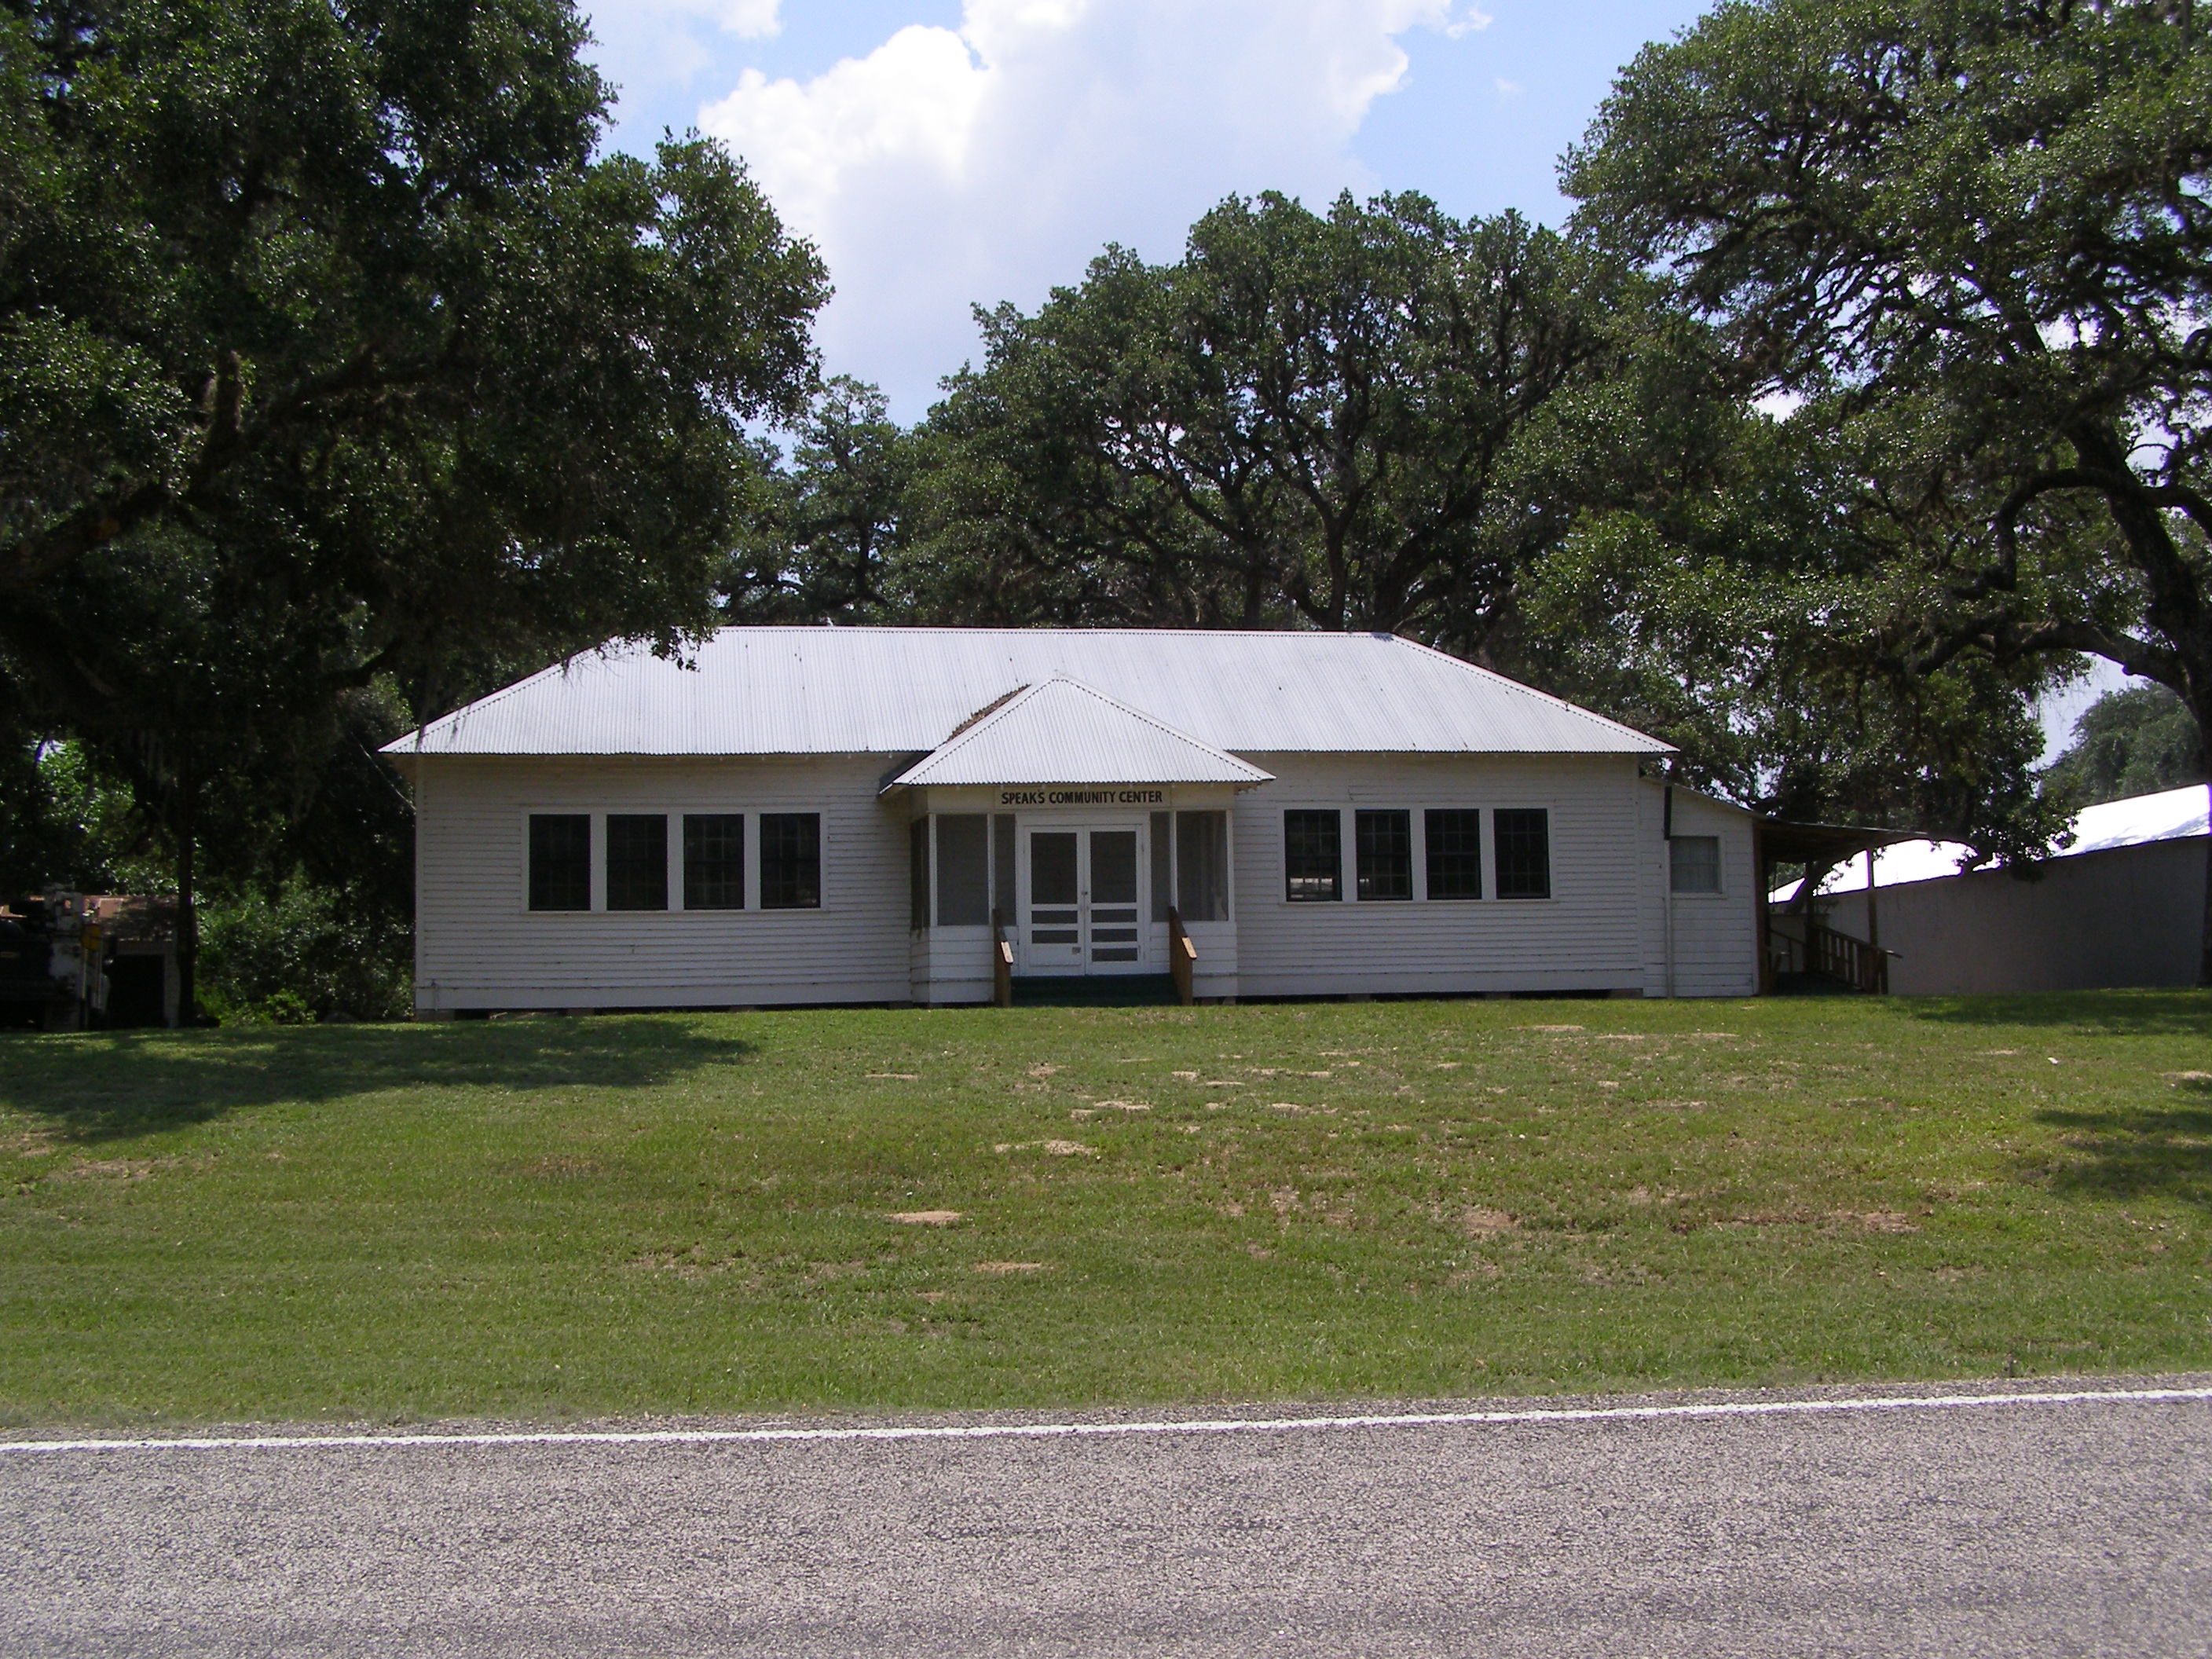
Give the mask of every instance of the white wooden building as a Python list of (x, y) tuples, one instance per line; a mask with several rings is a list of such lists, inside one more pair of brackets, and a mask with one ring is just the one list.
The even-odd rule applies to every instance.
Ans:
[(681, 663), (627, 648), (574, 659), (459, 710), (386, 748), (413, 782), (418, 814), (416, 1006), (428, 1016), (487, 1010), (988, 1001), (1001, 938), (1018, 977), (1166, 974), (1178, 928), (1195, 951), (1191, 985), (1198, 998), (1540, 993), (1735, 995), (1758, 986), (1758, 884), (1749, 814), (1641, 776), (1664, 744), (1504, 678), (1394, 636), (1280, 632), (754, 628), (726, 629)]

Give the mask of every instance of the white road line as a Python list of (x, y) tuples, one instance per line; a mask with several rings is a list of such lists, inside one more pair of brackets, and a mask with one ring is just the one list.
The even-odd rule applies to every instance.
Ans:
[(1073, 1438), (1429, 1426), (1489, 1426), (1583, 1422), (1731, 1418), (2100, 1403), (2153, 1403), (2212, 1401), (2212, 1387), (1877, 1397), (1648, 1406), (1210, 1419), (712, 1430), (498, 1431), (471, 1433), (290, 1435), (44, 1440), (0, 1443), (0, 1455), (171, 1450), (278, 1450), (370, 1448), (638, 1445)]

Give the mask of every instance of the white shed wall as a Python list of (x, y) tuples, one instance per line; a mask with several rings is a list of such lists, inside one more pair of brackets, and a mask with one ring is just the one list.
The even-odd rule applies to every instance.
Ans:
[[(416, 997), (418, 1009), (633, 1007), (907, 1000), (910, 995), (906, 805), (877, 800), (884, 757), (777, 757), (771, 759), (422, 757), (417, 771)], [(530, 912), (526, 907), (526, 816), (532, 809), (576, 811), (819, 811), (822, 815), (823, 908), (814, 909), (679, 912)], [(749, 858), (757, 859), (757, 823), (748, 823)]]
[[(2206, 870), (2206, 838), (2196, 836), (2070, 855), (2048, 861), (2039, 879), (2028, 881), (1992, 870), (1876, 889), (1880, 944), (1899, 953), (1889, 964), (1891, 990), (1898, 994), (1986, 994), (2124, 987), (2191, 985), (2197, 979)], [(1866, 895), (1863, 890), (1834, 896), (1830, 925), (1861, 939), (1867, 938)]]

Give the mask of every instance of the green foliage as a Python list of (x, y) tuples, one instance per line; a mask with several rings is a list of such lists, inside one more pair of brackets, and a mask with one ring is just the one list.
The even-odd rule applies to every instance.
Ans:
[(980, 315), (986, 364), (957, 377), (920, 438), (922, 469), (902, 593), (921, 612), (946, 620), (1398, 629), (1474, 653), (1510, 640), (1516, 580), (1565, 530), (1577, 500), (1602, 475), (1624, 488), (1641, 459), (1633, 421), (1613, 419), (1616, 319), (1635, 310), (1635, 289), (1571, 245), (1514, 216), (1458, 222), (1417, 195), (1337, 200), (1324, 215), (1269, 193), (1223, 202), (1193, 227), (1182, 260), (1158, 267), (1111, 247), (1032, 317), (1007, 306)]
[[(129, 788), (188, 890), (191, 855), (204, 845), (219, 879), (268, 879), (348, 836), (343, 814), (316, 808), (326, 784), (358, 805), (397, 787), (362, 755), (368, 742), (556, 657), (621, 636), (669, 648), (714, 621), (711, 581), (758, 502), (757, 459), (745, 423), (796, 414), (814, 374), (808, 320), (828, 293), (823, 270), (724, 149), (696, 138), (593, 161), (609, 91), (576, 57), (584, 28), (568, 0), (375, 0), (335, 8), (319, 0), (18, 0), (0, 9), (0, 735), (12, 742), (69, 736)], [(350, 851), (389, 872), (383, 807)]]
[(2212, 293), (2212, 48), (2184, 4), (2045, 5), (1995, 0), (1729, 0), (1677, 41), (1644, 49), (1564, 169), (1582, 233), (1670, 273), (1682, 301), (1717, 326), (1747, 392), (1781, 388), (1807, 401), (1796, 418), (1830, 427), (1851, 453), (1855, 504), (1878, 543), (1887, 592), (1877, 622), (1899, 661), (1924, 670), (1968, 651), (2008, 661), (2090, 651), (2173, 688), (2203, 720), (2212, 709), (2206, 403), (2212, 370), (2197, 334)]
[(2185, 705), (2165, 687), (2129, 688), (2105, 694), (2076, 720), (2074, 742), (2049, 769), (2049, 782), (2053, 793), (2078, 805), (2089, 805), (2198, 784), (2205, 776), (2199, 730)]
[(224, 1024), (303, 1024), (335, 1016), (361, 1021), (404, 1018), (412, 1006), (412, 970), (406, 930), (356, 891), (315, 884), (296, 872), (270, 892), (251, 889), (210, 899), (202, 911), (203, 1002), (206, 1011)]
[(818, 389), (799, 427), (788, 464), (769, 453), (763, 458), (760, 507), (732, 555), (719, 584), (723, 617), (731, 623), (833, 622), (849, 625), (896, 618), (897, 612), (885, 589), (905, 527), (915, 462), (915, 440), (889, 418), (885, 400), (876, 386), (841, 375)]

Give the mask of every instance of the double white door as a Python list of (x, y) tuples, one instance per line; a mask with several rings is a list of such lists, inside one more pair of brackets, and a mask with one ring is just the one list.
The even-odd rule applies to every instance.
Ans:
[(1026, 972), (1051, 974), (1107, 974), (1142, 972), (1146, 965), (1144, 834), (1138, 828), (1056, 827), (1024, 830), (1024, 953)]

